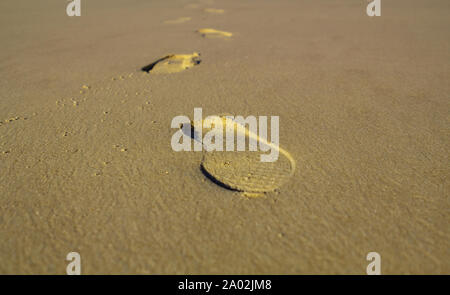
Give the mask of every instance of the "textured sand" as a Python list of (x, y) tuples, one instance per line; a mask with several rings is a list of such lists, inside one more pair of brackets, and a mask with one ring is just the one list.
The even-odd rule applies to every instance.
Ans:
[[(1, 0), (0, 5), (0, 201), (0, 274), (65, 274), (67, 252), (80, 252), (83, 274), (304, 274), (364, 274), (367, 266), (366, 256), (371, 250), (381, 253), (383, 274), (450, 273), (449, 133), (450, 85), (450, 2), (446, 0), (382, 1), (382, 17), (370, 18), (365, 14), (366, 1), (238, 1), (128, 1), (110, 0), (82, 1), (82, 16), (70, 18), (65, 14), (66, 1)], [(280, 143), (298, 163), (294, 177), (277, 191), (260, 198), (248, 198), (213, 184), (200, 172), (201, 153), (175, 153), (170, 146), (172, 117), (183, 114), (192, 117), (194, 107), (202, 107), (204, 114), (280, 115)], [(140, 68), (167, 54), (186, 54), (200, 51), (202, 64), (179, 73), (156, 75), (140, 72)], [(205, 27), (232, 33), (232, 38), (204, 38), (195, 31)]]

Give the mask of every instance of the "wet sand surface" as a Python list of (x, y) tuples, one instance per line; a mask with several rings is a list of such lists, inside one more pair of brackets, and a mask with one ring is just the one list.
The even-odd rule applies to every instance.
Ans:
[[(366, 253), (375, 251), (381, 254), (383, 274), (450, 273), (449, 138), (450, 82), (450, 2), (445, 0), (416, 1), (383, 1), (381, 17), (368, 18), (365, 1), (142, 1), (82, 1), (82, 16), (67, 17), (65, 1), (2, 0), (0, 6), (0, 178), (0, 274), (65, 274), (67, 252), (80, 252), (83, 274), (366, 274)], [(252, 199), (211, 182), (200, 170), (202, 152), (173, 152), (170, 143), (174, 130), (169, 127), (175, 115), (193, 116), (194, 107), (202, 107), (204, 115), (223, 114), (280, 116), (280, 145), (291, 153), (297, 165), (293, 178), (277, 190)], [(168, 54), (190, 54), (200, 51), (202, 63), (178, 73), (158, 74), (144, 73), (139, 69)], [(207, 38), (195, 31), (207, 27), (233, 34), (228, 37)]]

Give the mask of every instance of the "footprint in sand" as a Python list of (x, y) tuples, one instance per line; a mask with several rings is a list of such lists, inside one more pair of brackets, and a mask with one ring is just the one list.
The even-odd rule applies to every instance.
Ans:
[(2, 120), (0, 120), (0, 126), (1, 126), (17, 121), (22, 119), (23, 120), (28, 120), (28, 117), (24, 117), (14, 116), (16, 117), (12, 117), (8, 119)]
[[(208, 117), (212, 120), (220, 120), (225, 128), (225, 132), (217, 135), (225, 137), (226, 132), (234, 130), (234, 134), (240, 134), (245, 136), (246, 142), (250, 139), (254, 139), (261, 144), (265, 145), (279, 152), (278, 160), (271, 162), (262, 162), (260, 156), (268, 152), (259, 151), (204, 151), (201, 166), (201, 170), (210, 180), (219, 185), (226, 188), (242, 192), (247, 196), (253, 197), (263, 195), (263, 193), (274, 191), (288, 181), (294, 173), (296, 164), (290, 153), (260, 137), (256, 134), (250, 131), (244, 126), (234, 120), (230, 119), (223, 115)], [(199, 122), (192, 122), (190, 136), (197, 140), (193, 127)], [(209, 129), (203, 128), (203, 134), (215, 129)], [(205, 126), (205, 119), (202, 126)], [(224, 143), (226, 138), (223, 138)]]
[(226, 11), (223, 9), (209, 8), (205, 8), (204, 11), (208, 13), (215, 14), (222, 14)]
[(201, 63), (200, 54), (196, 52), (192, 54), (172, 54), (165, 56), (146, 66), (140, 70), (150, 73), (175, 73), (183, 71), (197, 65)]
[(188, 4), (184, 6), (184, 8), (193, 9), (199, 8), (200, 5), (195, 3), (191, 3), (193, 4)]
[(167, 24), (179, 24), (187, 22), (191, 20), (191, 17), (180, 17), (180, 18), (172, 20), (168, 20), (163, 23)]
[(233, 34), (229, 32), (217, 30), (210, 28), (204, 28), (196, 31), (204, 37), (215, 37), (230, 38)]

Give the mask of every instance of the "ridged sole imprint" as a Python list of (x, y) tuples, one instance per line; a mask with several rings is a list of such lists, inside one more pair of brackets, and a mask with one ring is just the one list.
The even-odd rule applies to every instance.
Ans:
[[(235, 134), (240, 133), (245, 135), (247, 144), (250, 138), (256, 139), (274, 148), (278, 149), (279, 153), (278, 159), (273, 162), (262, 162), (259, 157), (270, 152), (254, 151), (204, 151), (201, 166), (203, 172), (213, 181), (217, 184), (230, 189), (248, 193), (262, 193), (274, 191), (288, 181), (295, 171), (295, 161), (287, 151), (270, 143), (251, 132), (244, 126), (232, 120), (226, 120), (224, 116), (217, 116), (222, 119), (226, 128), (233, 128)], [(225, 131), (223, 135), (225, 138)]]

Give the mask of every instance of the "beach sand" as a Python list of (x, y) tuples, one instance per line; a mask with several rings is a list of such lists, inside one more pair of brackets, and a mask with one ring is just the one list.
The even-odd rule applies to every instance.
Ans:
[[(81, 254), (82, 274), (366, 274), (366, 254), (373, 251), (380, 253), (382, 274), (450, 274), (449, 132), (450, 88), (450, 2), (446, 0), (383, 1), (381, 17), (366, 16), (366, 1), (247, 1), (239, 0), (217, 1), (127, 1), (111, 0), (81, 1), (81, 17), (66, 16), (66, 1), (4, 0), (0, 2), (0, 202), (0, 274), (66, 274), (66, 254), (73, 251)], [(253, 199), (214, 184), (200, 171), (201, 152), (174, 152), (170, 144), (174, 129), (170, 128), (172, 118), (179, 115), (193, 116), (194, 107), (202, 107), (204, 115), (224, 114), (280, 116), (280, 145), (294, 157), (297, 167), (291, 179), (277, 190)], [(168, 54), (189, 54), (201, 52), (201, 63), (179, 73), (157, 74), (142, 72), (141, 68)], [(196, 30), (207, 28), (233, 33), (230, 37), (204, 38)]]

